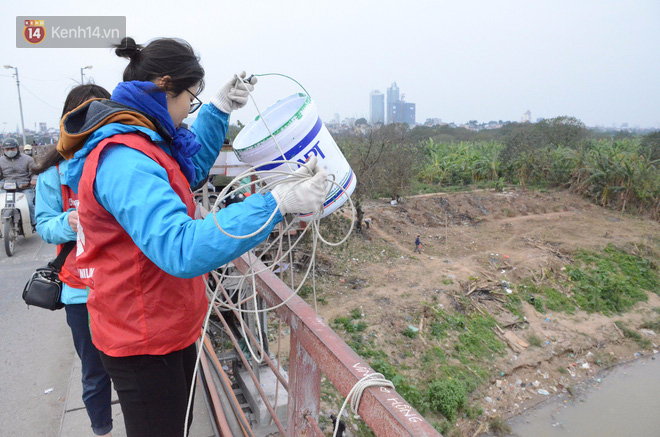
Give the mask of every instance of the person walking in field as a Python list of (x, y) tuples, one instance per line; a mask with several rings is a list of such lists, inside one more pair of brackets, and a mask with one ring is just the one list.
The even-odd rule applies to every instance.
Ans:
[(415, 247), (414, 252), (421, 253), (419, 254), (423, 253), (421, 251), (422, 244), (420, 238), (422, 236), (418, 235), (415, 241)]

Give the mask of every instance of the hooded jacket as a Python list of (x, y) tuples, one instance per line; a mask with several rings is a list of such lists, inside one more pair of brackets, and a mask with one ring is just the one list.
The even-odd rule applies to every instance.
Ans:
[[(246, 201), (221, 210), (216, 216), (224, 231), (232, 235), (247, 235), (259, 229), (275, 211), (274, 220), (257, 236), (247, 239), (235, 239), (226, 236), (218, 229), (211, 214), (202, 220), (192, 220), (185, 212), (185, 206), (171, 188), (162, 167), (145, 155), (128, 147), (114, 146), (102, 154), (94, 186), (94, 193), (99, 204), (112, 214), (132, 238), (138, 247), (158, 266), (174, 276), (191, 278), (207, 273), (227, 263), (262, 242), (282, 218), (272, 193), (249, 196)], [(104, 139), (116, 134), (140, 132), (150, 138), (153, 143), (171, 155), (165, 136), (166, 132), (152, 119), (150, 128), (144, 121), (148, 116), (125, 106), (106, 100), (95, 100), (87, 103), (66, 115), (62, 121), (59, 151), (74, 155), (69, 161), (64, 183), (77, 192), (86, 156)], [(212, 105), (204, 104), (191, 128), (203, 148), (194, 157), (197, 178), (192, 185), (197, 185), (204, 180), (218, 155), (226, 134), (229, 116)], [(126, 116), (131, 111), (137, 115), (132, 118)], [(125, 117), (117, 123), (117, 117)]]
[[(87, 156), (104, 140), (112, 137), (112, 143), (94, 155), (98, 165), (93, 182), (87, 176), (82, 182), (93, 184), (94, 203), (104, 208), (130, 238), (137, 248), (154, 264), (168, 274), (180, 278), (195, 278), (225, 264), (263, 241), (282, 218), (272, 194), (250, 196), (246, 201), (221, 210), (216, 216), (224, 230), (233, 235), (247, 235), (257, 230), (274, 214), (274, 219), (259, 235), (246, 239), (235, 239), (226, 236), (218, 229), (212, 214), (201, 220), (192, 219), (181, 196), (174, 191), (167, 170), (154, 159), (141, 151), (121, 144), (122, 134), (138, 134), (152, 145), (170, 156), (169, 137), (156, 120), (143, 113), (111, 101), (97, 100), (82, 105), (66, 115), (62, 121), (59, 151), (70, 158), (64, 183), (78, 192)], [(196, 178), (192, 183), (196, 184), (205, 178), (222, 145), (228, 125), (228, 115), (211, 105), (203, 105), (192, 129), (202, 147), (193, 158)], [(151, 349), (148, 341), (136, 349), (130, 344), (113, 344), (111, 348), (95, 343), (100, 350), (112, 356), (123, 356), (139, 354), (160, 354), (170, 352), (160, 338), (157, 349)], [(107, 324), (134, 332), (136, 321), (123, 316), (121, 307), (113, 310), (104, 307), (103, 316), (108, 317)], [(102, 239), (92, 221), (85, 224), (82, 234), (87, 242)], [(158, 293), (159, 284), (153, 284), (150, 290), (135, 290), (134, 297), (137, 302), (149, 293)], [(176, 306), (177, 302), (163, 292), (158, 305)], [(197, 329), (201, 328), (200, 317), (197, 313), (189, 320)], [(126, 273), (135, 274), (130, 260), (125, 261)], [(98, 316), (93, 305), (89, 309), (91, 318)], [(111, 258), (121, 257), (123, 254), (107, 253)], [(90, 291), (90, 303), (94, 300), (95, 289)], [(103, 259), (98, 259), (98, 268), (104, 268)], [(81, 225), (85, 221), (81, 211)], [(83, 276), (88, 280), (89, 270)], [(79, 231), (79, 249), (81, 236)]]

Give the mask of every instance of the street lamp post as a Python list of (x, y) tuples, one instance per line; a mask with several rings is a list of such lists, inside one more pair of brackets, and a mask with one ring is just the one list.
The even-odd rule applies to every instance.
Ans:
[(24, 147), (26, 144), (26, 138), (24, 124), (21, 95), (20, 90), (20, 85), (18, 71), (17, 67), (14, 67), (10, 65), (4, 65), (4, 69), (14, 69), (15, 71), (16, 82), (18, 91), (19, 111), (20, 109), (21, 122), (23, 145)]
[(81, 78), (81, 84), (84, 84), (84, 75), (83, 70), (87, 69), (91, 69), (94, 67), (90, 65), (87, 66), (83, 67), (80, 68)]

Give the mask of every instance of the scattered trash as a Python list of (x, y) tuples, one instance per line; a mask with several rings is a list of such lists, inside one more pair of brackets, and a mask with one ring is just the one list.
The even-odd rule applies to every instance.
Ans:
[(540, 382), (538, 380), (534, 380), (536, 381), (532, 382), (532, 385), (536, 388), (538, 388), (540, 386)]
[(417, 332), (420, 330), (416, 327), (411, 325), (408, 325), (408, 329), (413, 332)]
[(493, 403), (493, 399), (489, 397), (485, 397), (485, 401), (489, 403)]
[(49, 388), (45, 390), (44, 389), (44, 394), (48, 394), (50, 393), (55, 389), (53, 388)]
[(500, 380), (496, 380), (496, 386), (499, 388), (501, 388), (502, 384), (502, 381)]
[(539, 389), (538, 392), (538, 393), (542, 395), (547, 395), (545, 396), (549, 395), (549, 392), (543, 389)]
[(584, 369), (590, 369), (590, 367), (589, 363), (585, 363), (587, 362), (583, 363), (581, 367)]

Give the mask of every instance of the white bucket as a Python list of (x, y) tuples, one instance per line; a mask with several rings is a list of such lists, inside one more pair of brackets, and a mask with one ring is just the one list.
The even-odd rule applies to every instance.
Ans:
[[(251, 166), (278, 160), (297, 161), (303, 164), (311, 155), (316, 155), (319, 163), (330, 175), (334, 175), (334, 180), (341, 188), (333, 184), (325, 201), (322, 217), (329, 215), (345, 203), (356, 187), (356, 177), (347, 161), (319, 117), (317, 107), (307, 94), (297, 93), (281, 100), (266, 109), (262, 114), (281, 149), (281, 153), (259, 115), (238, 134), (232, 145), (239, 160)], [(272, 170), (276, 169), (289, 171), (289, 164), (268, 164), (257, 169), (260, 170)], [(312, 213), (300, 214), (300, 220), (307, 221), (312, 220)]]

